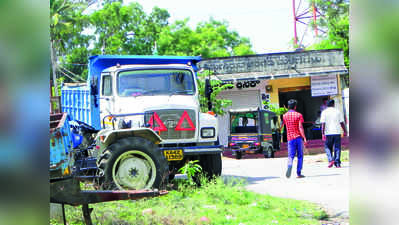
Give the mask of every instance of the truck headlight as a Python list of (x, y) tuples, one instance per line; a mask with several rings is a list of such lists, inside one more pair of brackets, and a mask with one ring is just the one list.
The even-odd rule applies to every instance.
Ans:
[(215, 128), (213, 127), (209, 127), (205, 128), (201, 128), (201, 137), (204, 138), (211, 138), (215, 137)]

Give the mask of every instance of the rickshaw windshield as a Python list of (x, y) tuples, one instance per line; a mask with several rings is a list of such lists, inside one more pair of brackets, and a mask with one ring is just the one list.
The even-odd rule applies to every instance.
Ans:
[(230, 116), (230, 123), (231, 133), (258, 133), (258, 126), (259, 122), (258, 113), (256, 112), (241, 112), (237, 113), (231, 113)]

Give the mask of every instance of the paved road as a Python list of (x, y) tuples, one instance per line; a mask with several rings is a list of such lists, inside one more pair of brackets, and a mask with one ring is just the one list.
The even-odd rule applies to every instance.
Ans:
[(285, 177), (287, 158), (261, 159), (244, 159), (240, 160), (230, 159), (224, 159), (222, 172), (223, 176), (228, 177), (232, 176), (244, 178), (248, 180), (247, 189), (263, 194), (268, 194), (278, 197), (283, 197), (301, 200), (307, 200), (322, 205), (332, 217), (349, 219), (349, 162), (344, 162), (341, 168), (328, 168), (326, 162), (314, 162), (324, 155), (319, 156), (305, 156), (304, 168), (302, 172), (307, 178), (299, 179), (296, 178), (296, 158), (294, 162), (291, 179)]

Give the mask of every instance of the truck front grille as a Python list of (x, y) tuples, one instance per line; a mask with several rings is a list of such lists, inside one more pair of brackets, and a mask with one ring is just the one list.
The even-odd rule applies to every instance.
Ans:
[[(145, 117), (146, 125), (152, 121), (152, 129), (156, 131), (160, 135), (162, 139), (190, 139), (194, 138), (197, 125), (196, 124), (196, 118), (194, 110), (182, 109), (170, 109), (166, 110), (158, 110), (150, 111), (146, 112)], [(180, 119), (182, 122), (179, 123)]]

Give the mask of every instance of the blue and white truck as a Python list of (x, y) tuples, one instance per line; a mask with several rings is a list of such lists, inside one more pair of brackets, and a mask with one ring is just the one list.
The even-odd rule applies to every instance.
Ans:
[[(104, 187), (118, 189), (142, 189), (158, 187), (174, 177), (177, 170), (189, 160), (198, 160), (204, 172), (211, 176), (221, 174), (222, 164), (221, 155), (222, 149), (217, 140), (218, 132), (217, 119), (212, 115), (200, 112), (199, 93), (199, 88), (197, 84), (197, 69), (196, 64), (202, 59), (198, 57), (162, 56), (126, 56), (101, 55), (90, 57), (88, 79), (86, 84), (63, 85), (61, 99), (62, 111), (67, 113), (76, 122), (81, 138), (79, 148), (85, 149), (84, 156), (74, 159), (79, 171), (94, 172), (99, 178), (99, 184)], [(206, 85), (206, 94), (211, 92), (210, 85)]]

